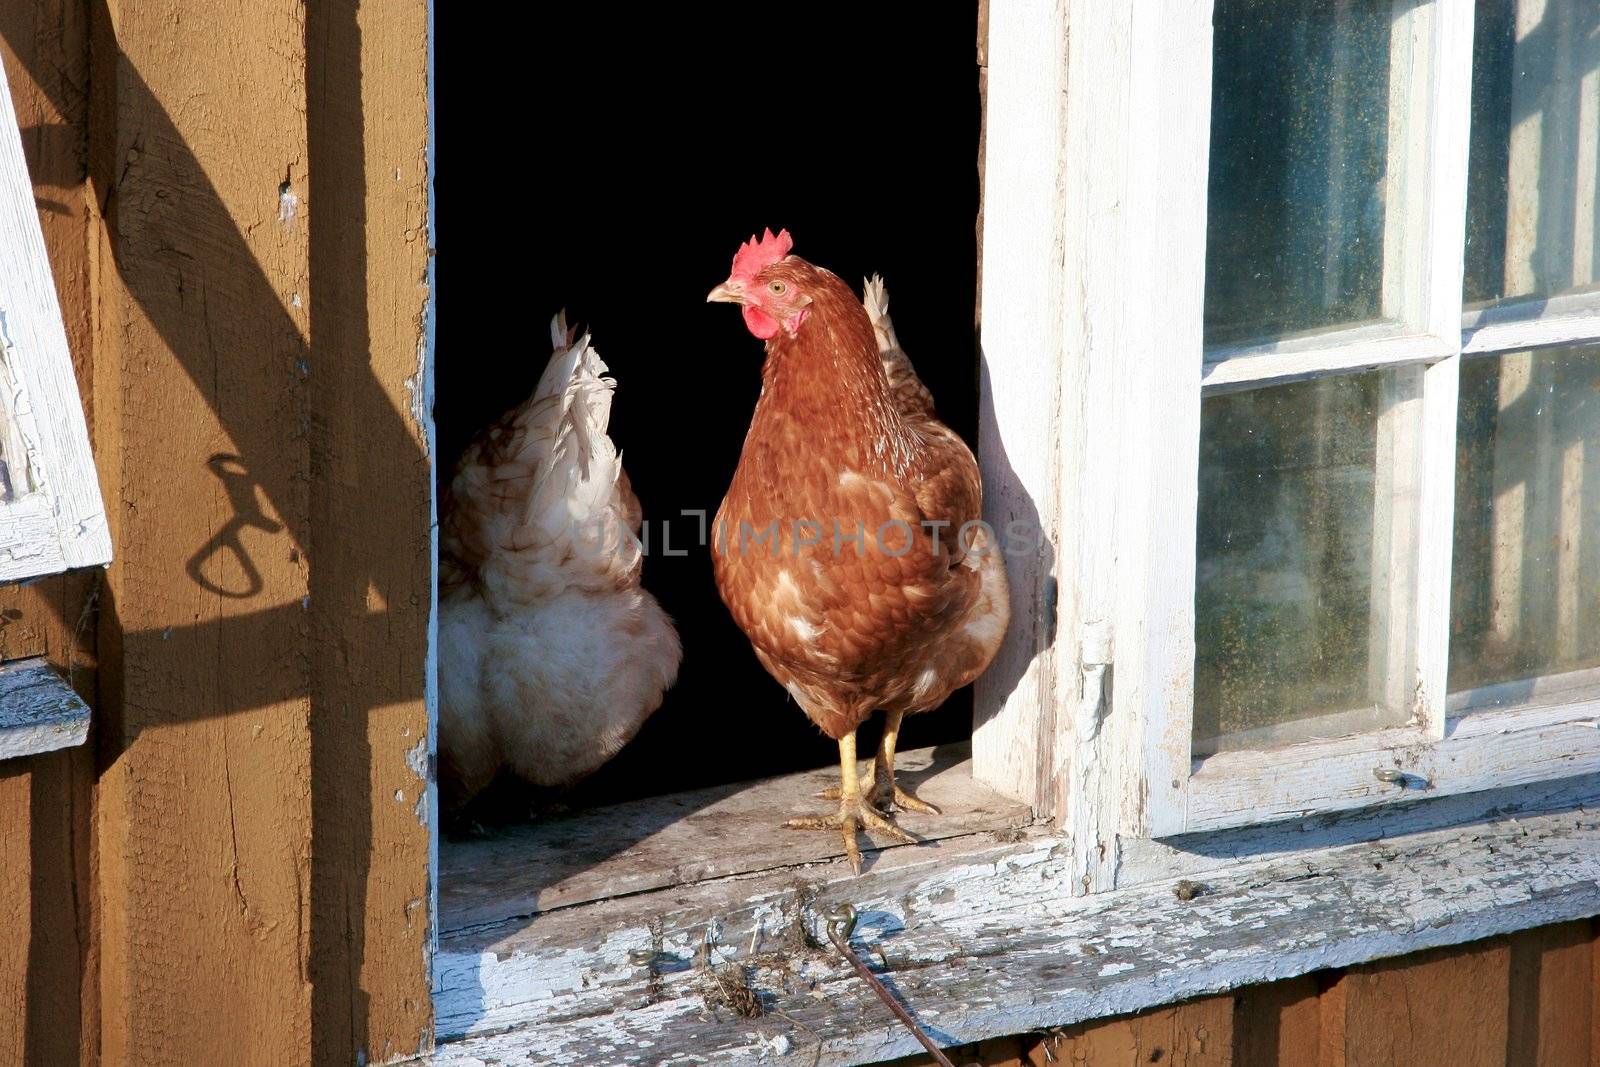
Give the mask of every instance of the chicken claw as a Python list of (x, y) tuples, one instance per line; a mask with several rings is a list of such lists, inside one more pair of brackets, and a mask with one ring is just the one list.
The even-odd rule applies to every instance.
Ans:
[(898, 826), (859, 795), (841, 798), (839, 813), (832, 815), (800, 817), (788, 820), (783, 826), (792, 829), (837, 829), (841, 831), (846, 855), (855, 874), (861, 873), (862, 858), (856, 837), (858, 829), (875, 832), (903, 844), (916, 844), (916, 839)]
[(841, 786), (836, 795), (841, 806), (837, 815), (802, 817), (789, 820), (783, 825), (792, 829), (837, 829), (841, 831), (846, 854), (855, 875), (861, 872), (861, 855), (856, 839), (857, 829), (874, 831), (903, 844), (916, 844), (916, 839), (900, 828), (861, 795), (856, 755), (856, 733), (852, 731), (839, 739)]
[[(942, 815), (941, 809), (906, 792), (891, 781), (888, 798), (896, 809), (910, 811), (928, 815)], [(879, 788), (875, 783), (874, 794), (874, 800), (881, 804), (883, 801), (879, 793)]]

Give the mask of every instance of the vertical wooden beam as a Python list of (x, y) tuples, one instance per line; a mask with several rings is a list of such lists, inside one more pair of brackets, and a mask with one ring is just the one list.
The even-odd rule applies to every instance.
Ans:
[(1506, 1063), (1531, 1067), (1562, 1067), (1590, 1062), (1594, 990), (1594, 940), (1591, 920), (1532, 929), (1510, 937), (1510, 1006), (1506, 1050)]
[(1342, 1053), (1322, 1062), (1356, 1067), (1385, 1067), (1396, 1064), (1448, 1064), (1452, 1067), (1506, 1067), (1507, 1024), (1510, 1001), (1511, 950), (1503, 938), (1388, 960), (1352, 969), (1340, 980), (1333, 1004), (1342, 1008)]
[(981, 326), (979, 457), (984, 483), (984, 518), (999, 532), (1005, 548), (1013, 616), (1003, 646), (974, 689), (973, 773), (979, 780), (1050, 813), (1054, 807), (1057, 629), (1059, 560), (1072, 529), (1058, 529), (1062, 438), (1072, 433), (1070, 402), (1077, 396), (1065, 359), (1065, 204), (1059, 180), (1064, 168), (1067, 29), (1063, 7), (1049, 4), (995, 4), (986, 11), (983, 191), (980, 294)]
[(1588, 1061), (1591, 1067), (1600, 1067), (1600, 918), (1591, 921), (1591, 947), (1590, 1034), (1590, 1056)]
[(311, 312), (312, 456), (311, 656), (313, 708), (312, 883), (313, 1060), (317, 1063), (384, 1062), (424, 1051), (433, 1027), (428, 965), (431, 946), (429, 719), (423, 697), (429, 665), (428, 626), (433, 601), (431, 523), (433, 477), (426, 430), (432, 412), (423, 336), (428, 287), (426, 5), (420, 0), (383, 4), (313, 0), (308, 9)]
[(1235, 994), (1232, 1067), (1321, 1067), (1321, 988), (1316, 976), (1308, 975), (1295, 979), (1244, 988)]
[(110, 764), (100, 778), (98, 838), (103, 927), (101, 965), (103, 1062), (120, 1064), (235, 1063), (310, 1064), (310, 675), (306, 616), (310, 415), (304, 369), (308, 285), (304, 7), (294, 0), (271, 0), (248, 11), (214, 0), (96, 0), (94, 92), (100, 127), (93, 178), (107, 229), (98, 279), (97, 429), (117, 558), (106, 581), (110, 615), (101, 704)]
[(1234, 1042), (1234, 998), (1225, 995), (1196, 1000), (1127, 1017), (1075, 1026), (1043, 1040), (1058, 1064), (1161, 1064), (1167, 1067), (1232, 1067)]
[[(0, 951), (0, 1063), (21, 1064), (27, 1062), (27, 977), (29, 958), (28, 952)], [(0, 825), (0, 855), (24, 857), (29, 855), (30, 782), (27, 770), (13, 764), (0, 763), (0, 812), (5, 816)], [(0, 863), (0, 900), (7, 904), (0, 912), (0, 935), (8, 946), (28, 944), (31, 919), (30, 867), (26, 862)]]
[(431, 469), (427, 452), (423, 320), (427, 297), (425, 0), (375, 6), (347, 0), (275, 1), (245, 13), (218, 0), (96, 0), (93, 176), (106, 221), (98, 288), (102, 473), (113, 505), (118, 558), (109, 578), (102, 711), (110, 733), (99, 823), (104, 1061), (120, 1063), (374, 1063), (415, 1054), (431, 1035), (429, 723), (425, 698), (431, 604)]

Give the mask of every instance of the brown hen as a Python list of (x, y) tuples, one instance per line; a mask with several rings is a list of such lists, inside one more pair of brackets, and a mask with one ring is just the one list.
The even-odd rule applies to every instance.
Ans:
[[(895, 786), (893, 760), (902, 717), (931, 709), (982, 673), (997, 651), (1008, 621), (1007, 586), (998, 544), (981, 519), (981, 479), (966, 443), (935, 417), (932, 399), (895, 339), (881, 281), (868, 281), (866, 307), (836, 275), (790, 254), (790, 235), (768, 233), (740, 248), (731, 275), (707, 299), (739, 303), (749, 331), (766, 342), (763, 384), (736, 472), (715, 522), (714, 570), (720, 594), (763, 665), (839, 748), (842, 771), (837, 815), (790, 820), (790, 827), (839, 829), (852, 868), (861, 870), (856, 830), (864, 827), (900, 841), (913, 841), (880, 808), (933, 809)], [(863, 795), (858, 778), (855, 732), (879, 708), (887, 714), (870, 796)]]

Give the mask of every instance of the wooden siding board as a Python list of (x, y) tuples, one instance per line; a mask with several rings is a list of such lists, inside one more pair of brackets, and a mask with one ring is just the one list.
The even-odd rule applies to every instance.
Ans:
[(1594, 935), (1590, 919), (1527, 931), (1510, 937), (1510, 986), (1506, 1049), (1506, 1063), (1531, 1067), (1565, 1067), (1589, 1062), (1591, 1047)]
[(1507, 1067), (1507, 1022), (1510, 1003), (1510, 950), (1504, 938), (1356, 967), (1343, 978), (1345, 1019), (1344, 1060), (1347, 1067), (1391, 1067), (1400, 1063), (1425, 1067)]
[(1090, 1065), (1134, 1065), (1161, 1064), (1170, 1067), (1232, 1067), (1234, 1038), (1232, 996), (1218, 996), (1187, 1002), (1124, 1018), (1082, 1025), (1044, 1039), (1058, 1063)]
[(425, 5), (267, 4), (243, 19), (232, 4), (169, 0), (97, 9), (95, 111), (112, 130), (90, 153), (107, 228), (100, 288), (100, 421), (120, 556), (108, 580), (107, 720), (112, 730), (101, 788), (100, 865), (104, 887), (105, 1059), (115, 1062), (367, 1063), (414, 1053), (427, 1038), (428, 852), (424, 672), (429, 605), (428, 462), (408, 382), (417, 378), (425, 291)]
[[(0, 1063), (22, 1064), (27, 1062), (28, 1014), (27, 1000), (30, 954), (26, 951), (0, 951)], [(5, 856), (29, 856), (31, 839), (31, 785), (29, 772), (19, 764), (0, 767), (0, 811), (5, 815), (0, 821), (0, 848)], [(30, 936), (32, 912), (30, 864), (26, 862), (0, 863), (0, 900), (7, 904), (0, 912), (0, 936), (7, 946), (28, 945)]]
[[(105, 1056), (118, 1064), (244, 1062), (310, 1063), (309, 998), (303, 932), (308, 926), (310, 790), (305, 622), (280, 608), (303, 602), (308, 404), (296, 367), (307, 323), (290, 296), (307, 290), (305, 218), (280, 219), (280, 186), (304, 158), (304, 33), (297, 4), (262, 4), (244, 24), (228, 4), (167, 1), (107, 4), (117, 49), (94, 91), (114, 94), (114, 171), (103, 178), (111, 262), (103, 275), (99, 418), (103, 444), (118, 453), (110, 509), (120, 513), (107, 597), (120, 633), (119, 661), (109, 678), (120, 706), (108, 742), (113, 763), (102, 778), (101, 869), (107, 928), (103, 955)], [(257, 686), (268, 677), (289, 680), (290, 695), (263, 700)]]
[(1591, 957), (1591, 983), (1590, 1006), (1591, 1019), (1589, 1064), (1593, 1067), (1600, 1067), (1600, 979), (1600, 965), (1600, 919), (1591, 919), (1591, 929), (1594, 934)]
[(430, 883), (429, 721), (424, 696), (432, 590), (431, 499), (433, 476), (426, 440), (424, 317), (428, 297), (426, 5), (420, 0), (388, 5), (337, 0), (307, 6), (309, 124), (311, 477), (310, 662), (312, 691), (312, 858), (310, 947), (314, 978), (313, 1061), (384, 1063), (422, 1051), (431, 1035), (430, 952), (433, 937)]
[(96, 376), (120, 553), (109, 580), (108, 745), (98, 852), (107, 910), (102, 927), (107, 1062), (376, 1062), (418, 1052), (429, 1033), (427, 730), (422, 688), (430, 598), (429, 465), (410, 384), (418, 378), (426, 265), (426, 5), (266, 5), (243, 22), (230, 4), (172, 0), (96, 10), (96, 110), (113, 132), (91, 155), (107, 226), (98, 310), (107, 353)]
[(1234, 1003), (1232, 1067), (1319, 1067), (1321, 1033), (1320, 1004), (1321, 986), (1316, 975), (1307, 975), (1279, 982), (1247, 987), (1236, 992)]

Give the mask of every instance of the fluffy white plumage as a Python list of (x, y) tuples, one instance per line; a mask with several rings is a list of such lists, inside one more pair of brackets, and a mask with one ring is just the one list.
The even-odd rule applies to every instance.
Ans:
[(441, 527), (441, 593), (439, 637), (441, 782), (447, 806), (457, 807), (487, 785), (503, 765), (539, 786), (565, 786), (596, 770), (631, 739), (676, 678), (682, 651), (672, 622), (642, 586), (641, 512), (607, 431), (614, 382), (586, 334), (575, 341), (560, 315), (552, 324), (553, 354), (532, 396), (481, 434), (463, 457), (451, 485)]

